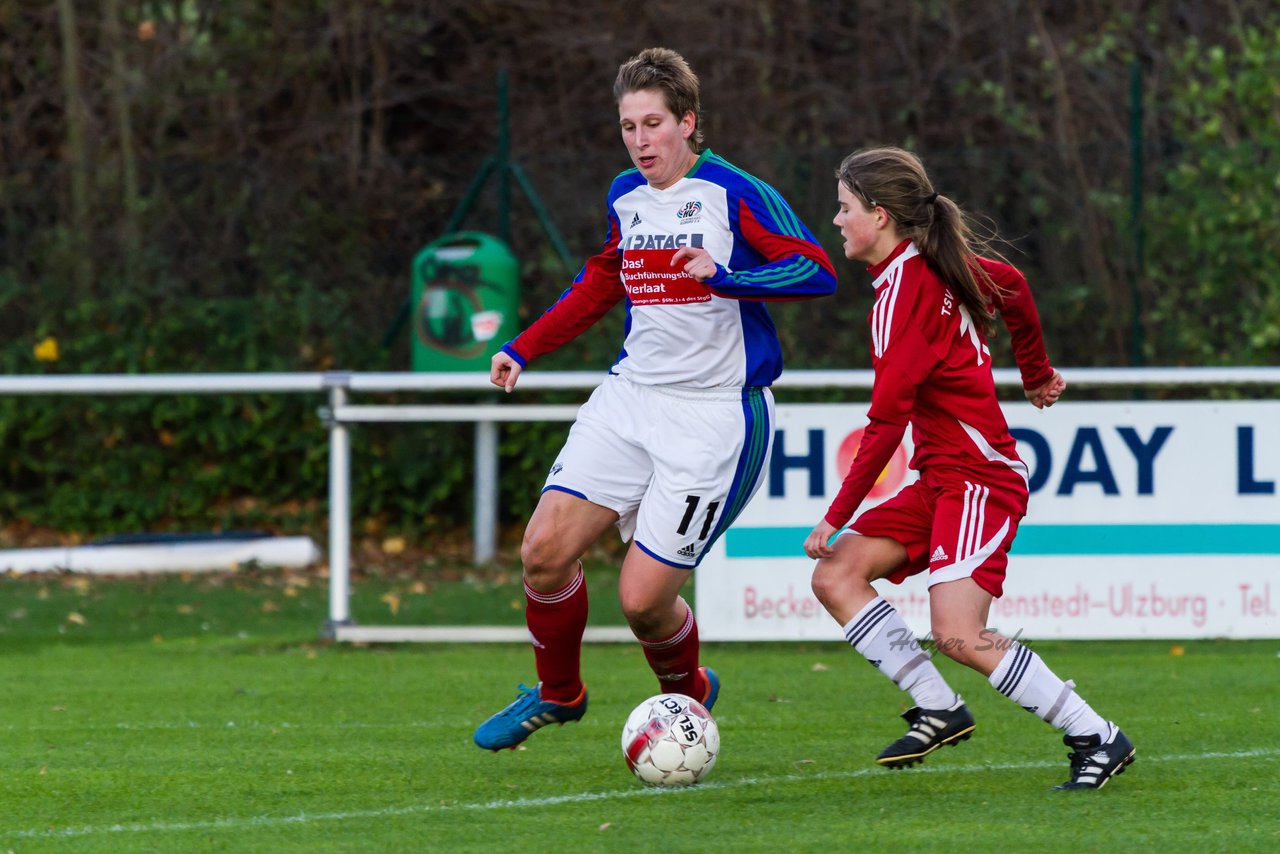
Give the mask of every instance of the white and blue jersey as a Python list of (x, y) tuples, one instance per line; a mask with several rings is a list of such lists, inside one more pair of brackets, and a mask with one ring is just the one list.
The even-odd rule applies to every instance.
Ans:
[[(813, 298), (835, 292), (835, 269), (813, 235), (772, 187), (706, 150), (688, 174), (666, 189), (654, 189), (635, 168), (616, 177), (608, 195), (609, 232), (602, 251), (587, 262), (569, 289), (534, 324), (503, 349), (523, 365), (575, 338), (617, 303), (625, 300), (627, 315), (623, 347), (613, 371), (639, 384), (721, 389), (769, 386), (782, 371), (780, 344), (764, 301)], [(676, 250), (687, 245), (706, 249), (719, 267), (716, 277), (701, 283), (670, 262)]]

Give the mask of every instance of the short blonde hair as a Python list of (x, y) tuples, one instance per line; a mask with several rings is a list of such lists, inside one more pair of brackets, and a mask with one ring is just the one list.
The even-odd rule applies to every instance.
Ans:
[(701, 126), (700, 89), (698, 78), (683, 57), (674, 51), (659, 46), (645, 50), (623, 63), (619, 68), (614, 87), (615, 103), (628, 93), (647, 90), (661, 91), (666, 108), (679, 120), (687, 113), (692, 112), (695, 120), (694, 132), (687, 142), (695, 153), (699, 151), (703, 141)]

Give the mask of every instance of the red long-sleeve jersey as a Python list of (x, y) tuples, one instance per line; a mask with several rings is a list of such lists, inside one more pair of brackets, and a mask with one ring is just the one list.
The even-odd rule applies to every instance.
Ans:
[[(931, 467), (947, 467), (981, 480), (1002, 482), (1025, 489), (1027, 474), (996, 397), (989, 352), (980, 329), (959, 298), (928, 265), (913, 242), (903, 241), (886, 259), (870, 268), (877, 297), (869, 316), (874, 380), (868, 425), (863, 434), (856, 457), (825, 518), (835, 528), (848, 523), (900, 443), (909, 422), (913, 428), (914, 453), (910, 465), (921, 472)], [(1051, 379), (1054, 373), (1046, 353), (1038, 313), (1025, 278), (1014, 266), (980, 257), (978, 261), (999, 289), (991, 298), (1010, 333), (1014, 353), (1025, 389), (1036, 389)]]

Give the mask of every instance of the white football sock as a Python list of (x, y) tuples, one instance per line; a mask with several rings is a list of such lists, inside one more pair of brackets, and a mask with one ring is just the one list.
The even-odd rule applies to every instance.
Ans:
[(1037, 654), (1015, 641), (989, 677), (990, 684), (1007, 697), (1056, 728), (1064, 730), (1068, 736), (1100, 735), (1105, 742), (1110, 730), (1107, 722), (1100, 716), (1076, 693), (1072, 681), (1064, 682), (1054, 674)]
[(960, 699), (943, 678), (928, 654), (924, 651), (897, 611), (882, 597), (877, 596), (862, 609), (843, 628), (845, 637), (854, 648), (901, 689), (908, 692), (920, 708), (934, 710), (951, 708)]

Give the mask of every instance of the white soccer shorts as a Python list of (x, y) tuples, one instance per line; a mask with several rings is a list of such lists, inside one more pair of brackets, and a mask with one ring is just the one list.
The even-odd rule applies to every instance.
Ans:
[(767, 387), (726, 390), (640, 385), (618, 375), (609, 375), (581, 408), (564, 447), (551, 467), (544, 490), (561, 490), (618, 512), (617, 526), (624, 542), (634, 537), (637, 546), (659, 561), (680, 568), (694, 568), (715, 541), (739, 515), (764, 480), (772, 448), (775, 419), (773, 395)]

